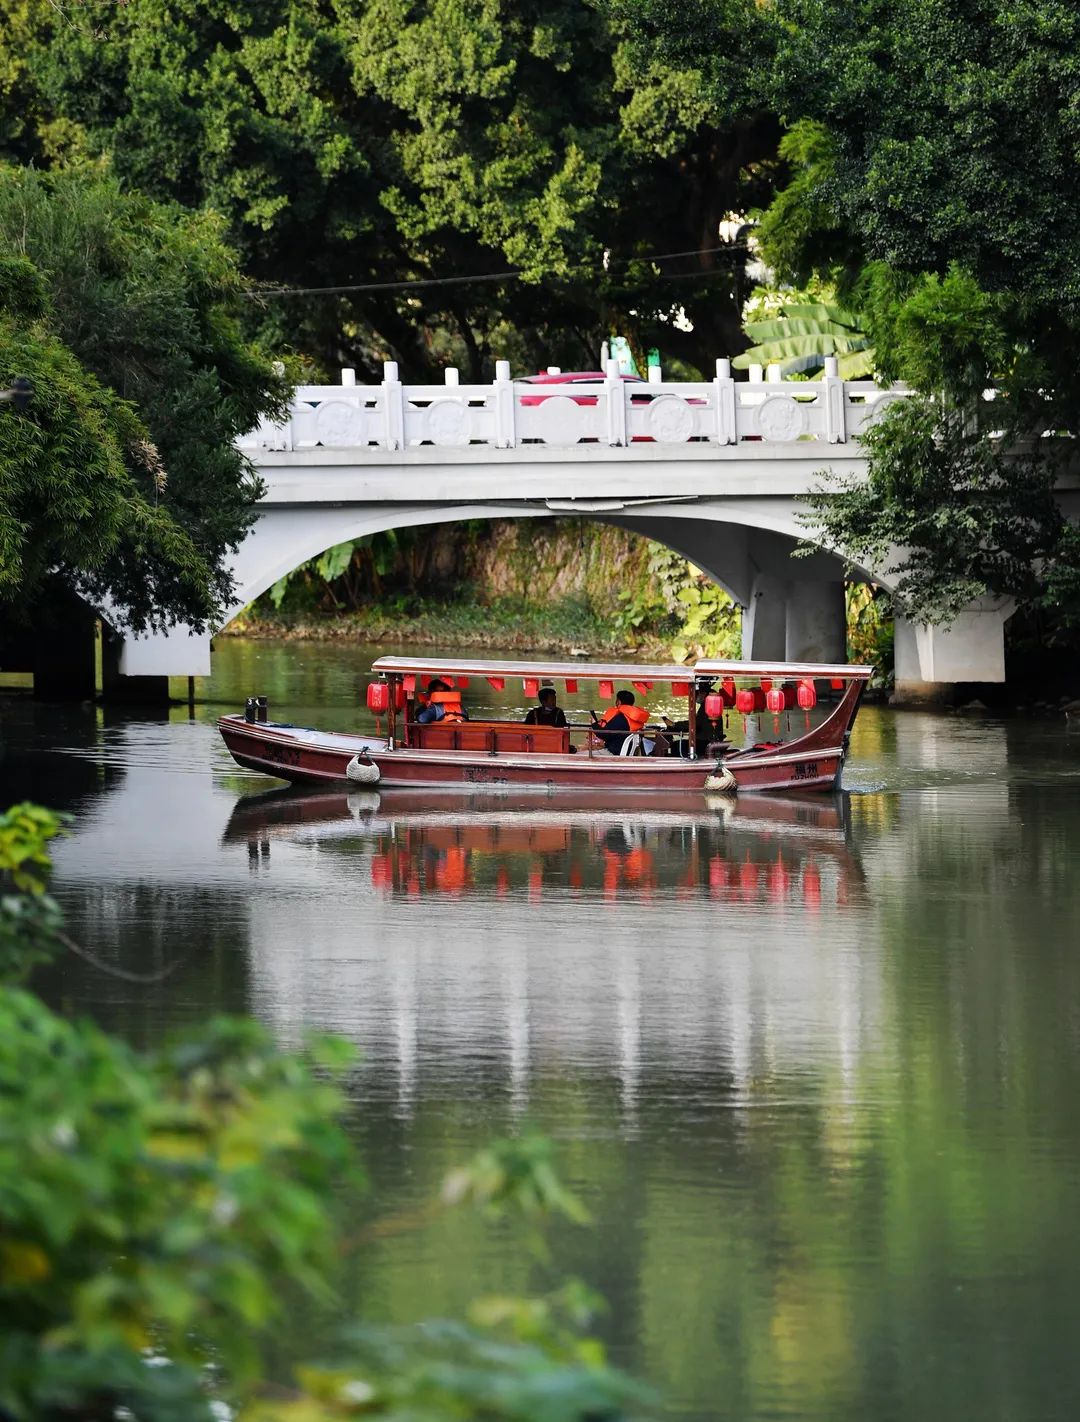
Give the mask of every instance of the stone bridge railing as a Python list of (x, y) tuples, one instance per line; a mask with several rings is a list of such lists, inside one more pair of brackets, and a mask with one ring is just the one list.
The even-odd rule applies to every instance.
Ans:
[(357, 386), (353, 372), (343, 370), (341, 386), (300, 386), (295, 392), (288, 420), (282, 424), (264, 423), (238, 443), (248, 453), (352, 449), (359, 455), (428, 447), (507, 450), (528, 446), (567, 448), (584, 445), (615, 447), (696, 444), (724, 446), (806, 443), (837, 445), (852, 440), (892, 401), (909, 393), (904, 386), (885, 390), (870, 381), (846, 382), (837, 377), (835, 360), (828, 361), (821, 381), (782, 381), (773, 367), (765, 380), (759, 368), (750, 368), (751, 380), (735, 382), (728, 360), (717, 360), (715, 379), (705, 382), (665, 382), (654, 368), (648, 382), (621, 377), (611, 361), (606, 378), (570, 383), (531, 383), (510, 378), (509, 362), (497, 362), (496, 380), (490, 385), (460, 385), (457, 370), (447, 370), (445, 385), (403, 385), (395, 362), (386, 362), (381, 385)]

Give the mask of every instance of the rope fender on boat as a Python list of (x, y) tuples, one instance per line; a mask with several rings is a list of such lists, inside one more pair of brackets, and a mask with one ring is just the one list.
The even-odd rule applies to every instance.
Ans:
[(729, 794), (737, 794), (737, 782), (736, 778), (731, 770), (718, 761), (714, 771), (707, 776), (704, 783), (704, 790)]
[(366, 750), (353, 756), (346, 766), (346, 778), (351, 782), (364, 785), (375, 785), (380, 781), (381, 777), (380, 769), (370, 758)]

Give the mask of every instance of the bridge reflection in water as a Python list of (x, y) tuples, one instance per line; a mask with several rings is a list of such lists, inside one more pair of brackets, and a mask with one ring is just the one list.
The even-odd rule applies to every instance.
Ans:
[[(551, 801), (433, 796), (276, 792), (239, 801), (225, 833), (226, 843), (246, 842), (252, 874), (265, 878), (268, 894), (251, 896), (251, 950), (256, 1008), (290, 1042), (309, 1021), (362, 1037), (375, 1058), (398, 1064), (398, 1110), (409, 1114), (424, 1066), (483, 1055), (504, 1062), (514, 1109), (527, 1107), (531, 1073), (557, 1071), (560, 1059), (615, 1070), (628, 1126), (635, 1110), (643, 1059), (726, 1074), (736, 1094), (798, 1049), (810, 1021), (818, 1066), (823, 1035), (842, 1071), (855, 1062), (862, 1032), (872, 1030), (879, 993), (874, 955), (855, 959), (838, 948), (828, 920), (866, 903), (866, 883), (850, 838), (844, 800), (762, 798), (689, 806), (682, 796), (636, 796), (618, 809), (570, 796)], [(315, 855), (321, 872), (355, 903), (356, 918), (336, 916), (311, 945), (305, 904), (279, 894), (284, 879)], [(702, 903), (714, 906), (703, 923)]]

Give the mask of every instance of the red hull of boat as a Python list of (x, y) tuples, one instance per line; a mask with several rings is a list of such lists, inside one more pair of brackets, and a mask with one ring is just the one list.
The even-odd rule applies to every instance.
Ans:
[[(380, 788), (449, 788), (552, 791), (579, 790), (625, 792), (672, 790), (692, 795), (705, 792), (705, 780), (718, 769), (714, 760), (588, 755), (499, 754), (387, 747), (386, 742), (373, 738), (326, 735), (271, 723), (251, 723), (241, 715), (222, 717), (218, 726), (232, 757), (243, 766), (296, 784), (345, 782), (347, 763), (363, 748), (380, 770)], [(845, 734), (854, 717), (862, 687), (853, 686), (819, 727), (773, 751), (751, 752), (727, 757), (721, 764), (734, 775), (738, 791), (757, 792), (828, 791), (838, 786), (843, 764)]]

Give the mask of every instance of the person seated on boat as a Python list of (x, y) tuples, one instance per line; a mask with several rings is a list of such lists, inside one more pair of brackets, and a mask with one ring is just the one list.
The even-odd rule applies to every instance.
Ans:
[(553, 685), (540, 686), (538, 697), (538, 705), (530, 709), (525, 716), (525, 724), (566, 728), (568, 724), (565, 713), (557, 704), (557, 693)]
[(420, 698), (425, 703), (417, 718), (419, 725), (442, 721), (457, 723), (469, 719), (463, 706), (460, 690), (453, 688), (448, 682), (434, 677), (428, 684), (426, 694)]
[(606, 709), (600, 719), (590, 710), (593, 723), (592, 733), (612, 755), (621, 755), (628, 737), (633, 734), (641, 735), (641, 742), (643, 753), (651, 755), (666, 755), (669, 747), (667, 740), (659, 734), (647, 738), (642, 733), (649, 719), (647, 710), (637, 707), (633, 691), (623, 690), (617, 693), (614, 705)]

